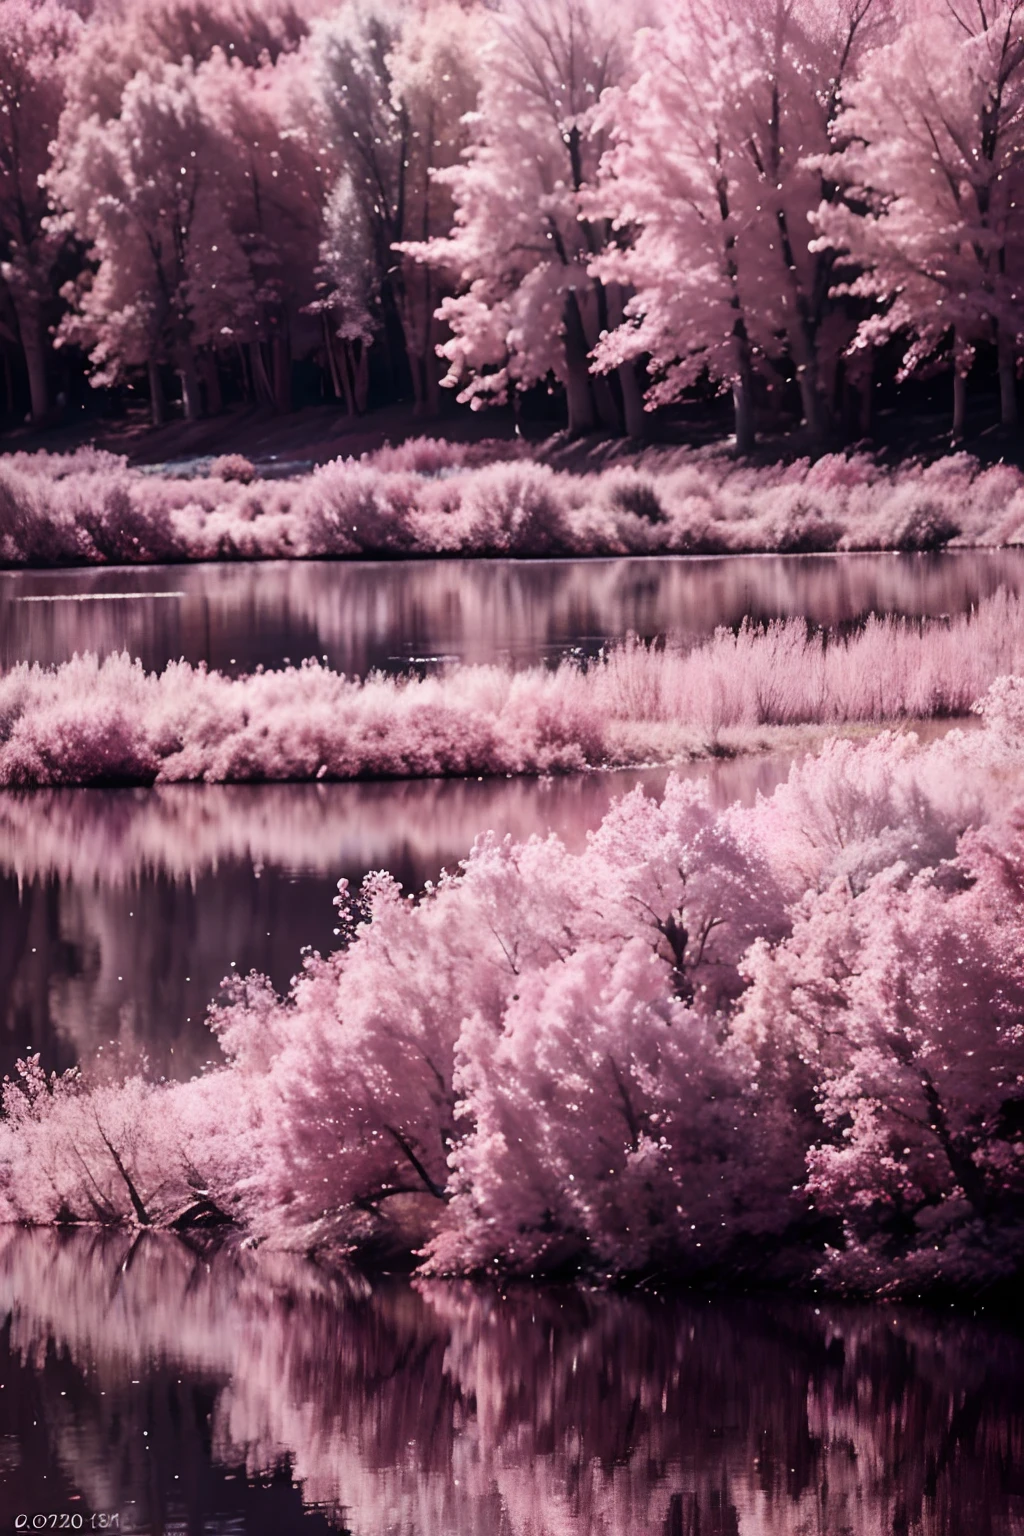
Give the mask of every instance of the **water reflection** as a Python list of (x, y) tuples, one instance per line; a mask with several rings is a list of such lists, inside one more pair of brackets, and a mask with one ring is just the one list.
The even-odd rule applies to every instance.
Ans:
[[(167, 787), (151, 790), (66, 790), (0, 795), (0, 1074), (26, 1051), (39, 1051), (48, 1070), (109, 1059), (131, 1066), (144, 1056), (155, 1074), (188, 1077), (210, 1056), (214, 1044), (202, 1023), (208, 1003), (229, 971), (259, 969), (283, 989), (299, 967), (301, 947), (333, 948), (334, 893), (341, 875), (356, 885), (372, 869), (389, 869), (412, 891), (465, 857), (476, 835), (489, 829), (518, 838), (554, 830), (575, 848), (601, 820), (613, 798), (641, 782), (651, 794), (661, 793), (667, 769), (542, 780), (427, 781), (374, 784)], [(691, 765), (683, 771), (706, 778), (718, 805), (767, 793), (787, 773), (791, 759), (780, 756)]]
[(359, 1536), (651, 1536), (920, 1533), (924, 1536), (1001, 1536), (1020, 1531), (1024, 1506), (1024, 1349), (1019, 1338), (980, 1322), (903, 1309), (753, 1301), (631, 1299), (565, 1290), (523, 1290), (334, 1278), (279, 1255), (193, 1252), (175, 1241), (10, 1232), (0, 1238), (0, 1440), (5, 1518), (42, 1509), (118, 1512), (128, 1531), (288, 1531), (337, 1527)]
[(0, 668), (27, 659), (51, 665), (86, 649), (102, 654), (125, 648), (152, 670), (180, 657), (232, 672), (324, 655), (336, 669), (360, 675), (374, 667), (395, 670), (441, 658), (530, 663), (578, 646), (592, 650), (631, 631), (644, 635), (701, 635), (751, 617), (805, 616), (818, 625), (838, 625), (875, 612), (924, 616), (965, 611), (1000, 588), (1024, 592), (1024, 550), (932, 554), (533, 561), (292, 562), (0, 573)]

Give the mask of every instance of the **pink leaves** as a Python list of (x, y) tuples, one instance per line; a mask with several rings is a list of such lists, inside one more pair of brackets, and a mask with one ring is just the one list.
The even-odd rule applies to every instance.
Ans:
[[(201, 1194), (217, 1211), (286, 1246), (393, 1256), (414, 1250), (435, 1271), (582, 1269), (607, 1275), (664, 1267), (687, 1274), (811, 1273), (838, 1287), (901, 1290), (939, 1281), (978, 1286), (1020, 1260), (1014, 1213), (1024, 1188), (1024, 868), (1018, 819), (991, 815), (1010, 761), (964, 733), (924, 750), (892, 736), (809, 759), (771, 799), (715, 813), (702, 789), (670, 780), (661, 804), (635, 792), (617, 804), (580, 854), (556, 840), (481, 839), (460, 872), (411, 901), (387, 874), (372, 875), (346, 907), (338, 953), (308, 958), (284, 1001), (260, 978), (237, 980), (211, 1020), (229, 1063), (186, 1085), (48, 1083), (30, 1062), (21, 1087), (7, 1086), (0, 1136), (0, 1197), (19, 1219), (161, 1223)], [(832, 1221), (829, 1253), (815, 1223)]]

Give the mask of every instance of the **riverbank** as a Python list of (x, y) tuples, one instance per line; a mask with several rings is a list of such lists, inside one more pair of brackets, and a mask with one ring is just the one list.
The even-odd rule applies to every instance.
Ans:
[(147, 473), (112, 454), (85, 448), (71, 455), (17, 454), (0, 457), (0, 564), (10, 567), (331, 558), (504, 555), (517, 557), (777, 553), (1003, 547), (1024, 543), (1024, 472), (1003, 464), (985, 468), (966, 454), (890, 470), (869, 455), (834, 455), (787, 464), (752, 467), (720, 454), (648, 450), (627, 463), (573, 471), (537, 461), (516, 444), (478, 445), (415, 439), (353, 459), (337, 459), (289, 479), (264, 478), (240, 455), (209, 461), (206, 474)]
[(1024, 672), (1024, 600), (999, 592), (971, 614), (927, 622), (874, 618), (845, 636), (810, 630), (800, 619), (723, 631), (687, 650), (629, 641), (585, 663), (571, 657), (552, 669), (455, 665), (436, 674), (348, 678), (317, 662), (233, 678), (179, 661), (154, 675), (122, 653), (101, 660), (87, 655), (50, 669), (20, 664), (0, 678), (0, 787), (202, 782), (221, 783), (555, 773), (753, 752), (800, 750), (836, 728), (966, 716), (995, 678)]

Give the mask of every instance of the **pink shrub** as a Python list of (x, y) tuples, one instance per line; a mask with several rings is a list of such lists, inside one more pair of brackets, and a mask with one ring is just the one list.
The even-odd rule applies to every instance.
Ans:
[(143, 475), (112, 455), (84, 449), (70, 456), (12, 455), (0, 461), (0, 560), (9, 565), (312, 557), (426, 553), (536, 555), (924, 549), (1015, 544), (1024, 538), (1024, 478), (1005, 465), (983, 471), (966, 455), (889, 472), (862, 456), (758, 469), (724, 460), (669, 452), (639, 456), (636, 466), (578, 474), (552, 468), (508, 449), (497, 462), (481, 462), (485, 449), (420, 438), (359, 460), (339, 459), (293, 481), (254, 481), (238, 455), (216, 461), (210, 479)]
[[(526, 462), (491, 465), (462, 475), (444, 487), (446, 500), (458, 495), (458, 513), (464, 545), (482, 553), (518, 555), (542, 555), (565, 552), (572, 548), (573, 538), (566, 502), (572, 487), (546, 466)], [(432, 532), (429, 524), (420, 529), (420, 548), (431, 548)]]
[(66, 454), (52, 453), (41, 450), (33, 453), (16, 452), (3, 455), (3, 463), (6, 468), (19, 474), (44, 479), (60, 480), (75, 474), (91, 474), (110, 475), (124, 472), (127, 463), (123, 456), (87, 445)]
[(149, 676), (124, 653), (99, 661), (89, 654), (51, 670), (21, 664), (0, 678), (0, 785), (25, 787), (72, 784), (266, 781), (511, 773), (550, 773), (764, 747), (778, 728), (797, 730), (965, 715), (996, 678), (1024, 674), (1024, 613), (1020, 599), (999, 593), (970, 616), (927, 624), (873, 619), (845, 640), (807, 632), (802, 620), (724, 630), (688, 651), (625, 643), (585, 666), (570, 658), (553, 670), (460, 665), (438, 675), (349, 679), (316, 662), (234, 679), (180, 662)]
[(236, 981), (211, 1020), (229, 1064), (189, 1083), (84, 1086), (76, 1076), (47, 1082), (32, 1061), (5, 1090), (0, 1132), (0, 1203), (9, 1220), (160, 1223), (228, 1218), (285, 1247), (391, 1256), (415, 1248), (435, 1272), (512, 1270), (773, 1277), (817, 1273), (822, 1284), (863, 1291), (980, 1287), (1018, 1275), (1024, 1258), (1021, 1092), (1024, 1070), (1024, 821), (1002, 808), (1021, 792), (1019, 720), (997, 702), (998, 723), (924, 747), (892, 735), (860, 747), (844, 742), (793, 770), (789, 783), (752, 807), (715, 811), (703, 787), (670, 780), (661, 804), (635, 791), (614, 806), (582, 852), (569, 853), (558, 839), (480, 839), (460, 871), (410, 901), (387, 875), (370, 876), (359, 895), (339, 894), (340, 950), (309, 957), (283, 1001), (259, 977)]
[(256, 471), (252, 461), (240, 453), (231, 453), (219, 456), (212, 461), (209, 468), (210, 475), (223, 481), (249, 484), (255, 479)]
[[(1020, 1215), (1024, 1186), (1024, 827), (1019, 814), (1000, 826), (964, 836), (957, 856), (913, 875), (899, 860), (875, 873), (860, 891), (837, 880), (799, 904), (790, 940), (773, 952), (760, 943), (748, 962), (752, 985), (736, 1025), (740, 1035), (754, 1031), (773, 1099), (792, 1104), (806, 1091), (815, 1095), (822, 1125), (807, 1155), (807, 1192), (821, 1212), (843, 1219), (846, 1240), (826, 1257), (826, 1275), (834, 1283), (908, 1290), (940, 1283), (954, 1286), (1012, 1278), (1024, 1257), (1024, 1227)], [(790, 1044), (784, 1060), (773, 1038), (784, 1019)]]
[(421, 436), (407, 439), (397, 445), (386, 444), (381, 448), (361, 455), (361, 462), (385, 473), (410, 472), (429, 477), (445, 476), (470, 466), (522, 457), (527, 451), (523, 443), (497, 440), (486, 440), (474, 443), (462, 443), (439, 437)]
[(215, 1195), (221, 1216), (229, 1216), (240, 1208), (259, 1122), (255, 1099), (246, 1096), (243, 1072), (210, 1074), (172, 1090), (139, 1076), (86, 1088), (76, 1071), (47, 1078), (34, 1055), (19, 1063), (15, 1080), (4, 1080), (0, 1124), (0, 1218), (35, 1224), (95, 1222), (104, 1225), (168, 1226), (192, 1211), (207, 1213)]
[(336, 460), (315, 470), (307, 487), (302, 533), (307, 554), (346, 555), (383, 552), (407, 552), (415, 546), (410, 519), (417, 503), (418, 487), (414, 473), (406, 471), (391, 475), (351, 461)]

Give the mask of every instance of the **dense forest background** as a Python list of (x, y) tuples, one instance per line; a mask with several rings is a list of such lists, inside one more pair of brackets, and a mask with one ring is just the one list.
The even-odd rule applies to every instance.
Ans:
[(464, 406), (505, 405), (506, 426), (641, 436), (676, 431), (735, 437), (739, 449), (794, 427), (813, 444), (888, 439), (914, 416), (927, 434), (991, 433), (1012, 450), (1023, 339), (1021, 211), (1024, 200), (1024, 6), (1015, 0), (623, 0), (0, 0), (0, 429), (37, 429), (109, 417), (197, 420), (243, 404), (279, 414), (322, 403), (351, 416), (400, 402), (423, 418)]

